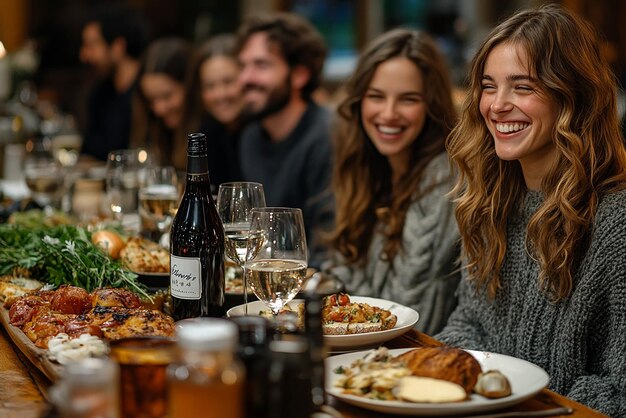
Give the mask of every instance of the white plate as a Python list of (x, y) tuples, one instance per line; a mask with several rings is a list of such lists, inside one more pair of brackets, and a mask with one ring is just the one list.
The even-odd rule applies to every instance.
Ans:
[[(419, 314), (414, 310), (407, 307), (387, 300), (367, 297), (350, 296), (350, 302), (363, 303), (389, 310), (397, 316), (397, 322), (394, 328), (388, 330), (358, 334), (342, 335), (324, 335), (325, 342), (332, 348), (351, 348), (371, 346), (379, 344), (401, 335), (407, 331), (415, 325), (419, 318)], [(254, 301), (248, 303), (248, 313), (251, 315), (258, 315), (259, 311), (269, 309), (262, 301)], [(243, 304), (232, 308), (227, 312), (227, 316), (239, 316), (243, 315)], [(298, 304), (304, 301), (296, 298), (288, 304), (293, 308)]]
[[(348, 403), (379, 412), (407, 415), (429, 415), (440, 416), (481, 412), (503, 408), (523, 401), (535, 395), (547, 386), (549, 381), (549, 376), (543, 369), (536, 365), (524, 360), (500, 354), (478, 351), (466, 350), (478, 360), (483, 370), (498, 369), (509, 379), (512, 387), (512, 394), (507, 397), (496, 399), (489, 399), (473, 393), (469, 400), (463, 402), (434, 404), (430, 403), (414, 403), (399, 401), (390, 401), (376, 400), (342, 393), (342, 389), (333, 385), (342, 376), (332, 372), (339, 366), (349, 367), (351, 363), (365, 355), (367, 351), (357, 352), (329, 357), (325, 360), (326, 376), (326, 389), (328, 393)], [(389, 351), (393, 356), (398, 355), (412, 349), (397, 349)]]

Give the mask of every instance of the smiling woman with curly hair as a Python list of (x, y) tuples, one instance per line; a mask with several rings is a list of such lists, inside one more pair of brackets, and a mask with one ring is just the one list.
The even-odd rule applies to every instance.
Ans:
[(448, 151), (460, 174), (455, 189), (457, 201), (456, 215), (462, 239), (465, 279), (459, 289), (459, 306), (438, 338), (452, 345), (505, 353), (537, 363), (548, 371), (552, 389), (615, 417), (626, 415), (626, 192), (626, 154), (619, 129), (614, 76), (600, 54), (598, 38), (588, 23), (558, 6), (550, 5), (539, 9), (519, 12), (495, 28), (473, 58), (470, 76), (470, 91), (460, 121), (448, 139)]

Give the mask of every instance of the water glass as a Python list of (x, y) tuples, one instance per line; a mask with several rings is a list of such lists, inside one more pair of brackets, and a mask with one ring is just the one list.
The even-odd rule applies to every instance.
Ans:
[(35, 201), (39, 204), (45, 207), (54, 207), (59, 208), (60, 199), (65, 189), (64, 170), (62, 166), (55, 159), (51, 150), (51, 143), (49, 138), (44, 137), (30, 140), (26, 142), (26, 152), (24, 162), (24, 177), (27, 185)]
[(106, 180), (107, 196), (109, 207), (114, 217), (121, 221), (126, 214), (137, 212), (138, 206), (138, 197), (139, 183), (144, 169), (149, 161), (147, 150), (141, 149), (123, 149), (112, 151), (108, 154), (106, 169)]

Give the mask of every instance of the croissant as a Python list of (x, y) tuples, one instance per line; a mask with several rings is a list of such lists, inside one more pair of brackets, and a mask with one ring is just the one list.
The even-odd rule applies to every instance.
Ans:
[(428, 347), (411, 350), (397, 357), (399, 360), (405, 362), (408, 368), (412, 371), (413, 375), (433, 378), (445, 380), (458, 384), (463, 387), (468, 394), (472, 391), (477, 381), (479, 375), (482, 371), (479, 363), (472, 355), (460, 349), (449, 347)]

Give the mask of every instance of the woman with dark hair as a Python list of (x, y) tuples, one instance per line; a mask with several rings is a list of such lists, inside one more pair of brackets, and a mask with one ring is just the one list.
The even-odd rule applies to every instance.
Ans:
[(626, 153), (621, 138), (616, 105), (616, 83), (607, 63), (601, 57), (598, 37), (589, 24), (572, 13), (554, 5), (517, 13), (492, 30), (472, 61), (469, 92), (460, 121), (448, 139), (448, 151), (460, 174), (455, 188), (457, 219), (462, 240), (463, 280), (459, 288), (459, 305), (441, 334), (435, 336), (445, 342), (465, 348), (498, 352), (526, 359), (544, 368), (550, 374), (550, 388), (611, 416), (626, 416)]
[(162, 165), (173, 165), (179, 170), (186, 170), (186, 135), (190, 132), (186, 132), (182, 122), (185, 114), (186, 84), (188, 69), (188, 65), (191, 60), (193, 51), (191, 46), (187, 41), (177, 38), (162, 38), (151, 43), (142, 59), (140, 71), (138, 76), (139, 88), (133, 102), (133, 124), (131, 134), (131, 147), (147, 147), (157, 162)]
[(217, 186), (224, 182), (241, 180), (237, 151), (240, 133), (244, 124), (241, 115), (243, 104), (243, 97), (239, 77), (240, 67), (237, 59), (236, 42), (235, 36), (225, 34), (215, 36), (199, 47), (195, 54), (188, 86), (187, 107), (188, 111), (184, 124), (190, 132), (197, 130), (206, 134), (209, 142), (209, 168), (212, 185)]
[(346, 87), (346, 98), (339, 107), (342, 126), (336, 144), (333, 181), (336, 203), (336, 226), (331, 240), (336, 254), (335, 260), (325, 266), (328, 272), (343, 280), (349, 292), (354, 294), (386, 298), (415, 308), (420, 314), (418, 329), (431, 333), (441, 330), (456, 304), (455, 292), (459, 277), (455, 261), (458, 256), (458, 232), (454, 221), (452, 203), (446, 196), (453, 184), (445, 148), (445, 139), (456, 120), (447, 68), (433, 40), (423, 32), (398, 29), (387, 33), (374, 40), (362, 54), (355, 71)]

